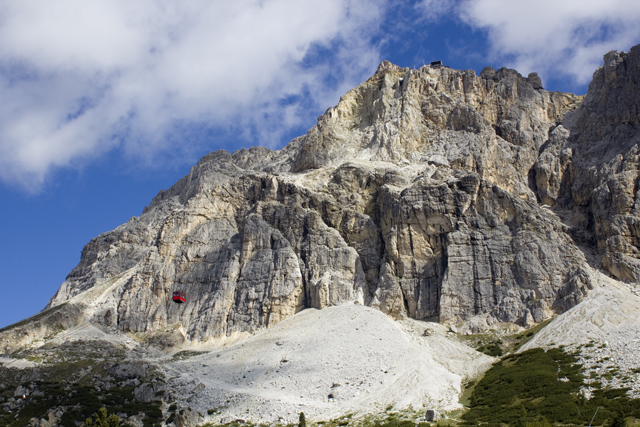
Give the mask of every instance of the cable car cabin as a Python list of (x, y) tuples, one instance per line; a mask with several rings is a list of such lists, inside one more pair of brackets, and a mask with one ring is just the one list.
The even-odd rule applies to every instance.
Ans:
[(177, 291), (173, 293), (173, 302), (178, 303), (184, 303), (185, 301), (185, 294), (182, 292)]

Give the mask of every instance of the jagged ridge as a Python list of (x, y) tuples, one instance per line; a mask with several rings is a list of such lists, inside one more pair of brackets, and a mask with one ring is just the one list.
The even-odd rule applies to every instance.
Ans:
[[(628, 153), (636, 151), (637, 96), (616, 101), (615, 90), (636, 90), (639, 73), (635, 48), (627, 54), (607, 54), (605, 67), (597, 70), (585, 102), (578, 96), (543, 90), (536, 75), (524, 78), (513, 70), (485, 68), (479, 77), (474, 72), (427, 66), (415, 71), (384, 62), (370, 79), (343, 96), (337, 106), (327, 110), (309, 132), (278, 152), (259, 147), (230, 153), (219, 151), (206, 156), (169, 190), (160, 192), (139, 217), (91, 241), (83, 250), (81, 261), (48, 305), (57, 306), (108, 280), (113, 281), (92, 303), (89, 321), (129, 331), (148, 331), (183, 325), (189, 339), (202, 340), (270, 326), (306, 307), (321, 308), (350, 301), (375, 307), (390, 315), (465, 325), (475, 331), (499, 322), (531, 324), (578, 304), (591, 285), (590, 266), (576, 243), (588, 245), (590, 233), (595, 232), (605, 267), (620, 277), (635, 279), (634, 274), (617, 274), (635, 262), (635, 239), (627, 239), (630, 250), (618, 252), (619, 237), (627, 234), (597, 220), (609, 214), (597, 210), (601, 189), (589, 194), (592, 178), (585, 178), (586, 165), (598, 151), (580, 149), (585, 162), (566, 161), (567, 147), (588, 146), (593, 136), (625, 125)], [(612, 174), (619, 187), (607, 186), (610, 199), (625, 197), (637, 174), (627, 180)], [(574, 209), (574, 223), (567, 225), (543, 203)], [(619, 119), (592, 120), (591, 114), (601, 118), (600, 103), (608, 112), (615, 101)], [(171, 304), (170, 293), (179, 288), (189, 295), (186, 305)], [(603, 175), (614, 167), (604, 166), (594, 175), (607, 182)], [(617, 221), (629, 224), (630, 214)], [(613, 262), (621, 252), (625, 262)]]

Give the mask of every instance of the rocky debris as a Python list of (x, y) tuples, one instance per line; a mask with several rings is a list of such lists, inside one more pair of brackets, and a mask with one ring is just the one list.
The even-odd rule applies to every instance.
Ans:
[(59, 425), (59, 421), (63, 414), (63, 412), (56, 408), (52, 408), (47, 412), (46, 417), (42, 418), (32, 418), (30, 422), (30, 427), (55, 427)]
[(50, 427), (50, 425), (48, 421), (43, 418), (40, 419), (32, 418), (30, 423), (30, 427)]
[(206, 387), (204, 384), (199, 382), (194, 388), (191, 392), (191, 393), (195, 395), (196, 394), (204, 390)]
[(125, 363), (121, 364), (117, 364), (112, 366), (106, 365), (104, 366), (107, 371), (114, 379), (118, 381), (136, 379), (143, 379), (145, 376), (146, 369), (148, 365), (144, 363)]
[[(202, 419), (202, 415), (195, 411), (191, 409), (185, 409), (187, 410), (182, 410), (176, 415), (174, 423), (176, 427), (192, 427), (198, 425)], [(229, 420), (230, 423), (235, 420)]]
[(625, 286), (601, 273), (594, 273), (596, 277), (596, 287), (585, 301), (556, 318), (519, 350), (523, 351), (537, 347), (565, 346), (571, 351), (576, 351), (590, 381), (597, 381), (601, 383), (601, 387), (630, 388), (630, 397), (640, 398), (640, 298), (630, 293)]
[(155, 400), (162, 400), (166, 399), (167, 387), (165, 383), (157, 382), (151, 383), (145, 383), (135, 388), (133, 393), (136, 399), (140, 401), (145, 403), (149, 403)]
[[(12, 362), (0, 367), (0, 425), (9, 425), (15, 422), (20, 425), (59, 426), (61, 418), (67, 420), (61, 423), (66, 425), (74, 420), (80, 423), (95, 412), (97, 402), (103, 401), (113, 413), (119, 412), (118, 416), (124, 421), (130, 415), (136, 415), (142, 421), (157, 423), (162, 419), (161, 409), (169, 397), (164, 370), (155, 357), (142, 343), (138, 344), (140, 351), (124, 352), (121, 347), (122, 337), (101, 332), (88, 323), (62, 332), (49, 340), (44, 347), (22, 349), (13, 355), (16, 359), (23, 358), (37, 361), (36, 366), (31, 368), (16, 368)], [(150, 390), (145, 390), (137, 376), (143, 379)], [(53, 361), (41, 362), (43, 353)], [(146, 416), (138, 416), (138, 411), (146, 412)], [(99, 342), (97, 336), (103, 337)]]
[[(361, 305), (347, 304), (321, 310), (307, 309), (268, 329), (230, 346), (172, 363), (167, 366), (172, 395), (176, 396), (179, 406), (190, 407), (207, 417), (205, 421), (215, 423), (242, 418), (255, 424), (277, 422), (296, 423), (300, 412), (304, 412), (308, 420), (326, 420), (354, 412), (365, 413), (383, 412), (389, 404), (395, 408), (420, 407), (428, 402), (431, 407), (447, 410), (459, 408), (458, 395), (463, 379), (476, 377), (493, 363), (493, 359), (446, 337), (446, 327), (436, 324), (428, 324), (435, 332), (429, 337), (421, 336), (426, 324), (411, 319), (395, 322), (381, 312)], [(215, 414), (207, 414), (211, 408), (216, 408)]]
[(440, 166), (445, 166), (449, 167), (450, 166), (448, 161), (445, 156), (437, 155), (432, 155), (427, 162), (427, 164), (431, 165)]
[(29, 389), (22, 386), (18, 386), (18, 387), (14, 392), (14, 396), (17, 397), (21, 397), (24, 395), (29, 394)]
[(179, 347), (186, 342), (185, 338), (184, 333), (181, 329), (173, 329), (175, 330), (160, 331), (159, 333), (155, 333), (149, 336), (145, 340), (146, 345), (159, 348), (161, 350), (168, 350), (174, 348)]
[(144, 418), (145, 414), (141, 412), (141, 414), (130, 416), (126, 418), (126, 423), (132, 427), (144, 427)]
[[(252, 423), (295, 423), (301, 410), (311, 420), (334, 419), (356, 411), (363, 413), (381, 413), (389, 404), (398, 409), (411, 406), (423, 414), (426, 409), (444, 411), (456, 408), (461, 384), (481, 375), (495, 360), (461, 344), (459, 333), (449, 332), (450, 327), (435, 323), (427, 323), (409, 318), (393, 321), (378, 311), (361, 305), (347, 304), (319, 310), (305, 310), (273, 327), (224, 346), (200, 346), (197, 351), (183, 351), (180, 357), (163, 356), (159, 359), (142, 343), (138, 351), (128, 353), (149, 362), (145, 370), (147, 378), (143, 384), (136, 378), (118, 382), (104, 371), (120, 365), (136, 364), (131, 361), (117, 363), (101, 361), (96, 364), (97, 375), (88, 366), (68, 374), (68, 379), (90, 381), (101, 388), (99, 395), (108, 393), (107, 384), (121, 387), (126, 384), (136, 388), (128, 399), (138, 405), (163, 403), (165, 420), (171, 414), (175, 426), (178, 419), (186, 425), (226, 422), (242, 419)], [(602, 384), (615, 387), (630, 386), (640, 382), (636, 372), (640, 349), (634, 339), (640, 330), (638, 304), (624, 286), (609, 278), (598, 276), (593, 279), (595, 286), (583, 302), (556, 319), (535, 336), (535, 346), (560, 345), (571, 341), (583, 354), (581, 361), (594, 376), (603, 378)], [(17, 414), (30, 405), (32, 401), (12, 398), (0, 403), (4, 410)], [(122, 412), (117, 415), (132, 425), (143, 425), (143, 415), (128, 416)], [(16, 382), (35, 376), (29, 371), (12, 369)], [(40, 378), (48, 378), (47, 367), (38, 368)], [(66, 396), (74, 396), (74, 386), (64, 386)], [(12, 396), (18, 385), (13, 384), (5, 391)], [(150, 378), (157, 373), (163, 373), (165, 380)], [(105, 339), (120, 340), (118, 335), (105, 335)], [(86, 325), (83, 330), (91, 337), (91, 327)], [(72, 332), (60, 333), (60, 340)], [(167, 411), (169, 401), (174, 409)], [(31, 383), (21, 383), (27, 389)]]
[(11, 412), (20, 407), (20, 402), (22, 401), (18, 400), (20, 399), (10, 398), (2, 406), (3, 410), (7, 412)]

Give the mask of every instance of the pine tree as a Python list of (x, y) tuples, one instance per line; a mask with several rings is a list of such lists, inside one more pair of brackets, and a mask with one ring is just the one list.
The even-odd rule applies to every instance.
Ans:
[(306, 427), (306, 421), (305, 417), (304, 412), (300, 412), (299, 419), (299, 423), (298, 427)]

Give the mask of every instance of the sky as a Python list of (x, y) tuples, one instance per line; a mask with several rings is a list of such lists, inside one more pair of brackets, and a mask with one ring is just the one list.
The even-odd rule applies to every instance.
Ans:
[(609, 50), (626, 51), (640, 41), (640, 2), (633, 0), (539, 0), (535, 2), (507, 0), (219, 0), (59, 0), (9, 0), (0, 2), (0, 256), (0, 289), (6, 300), (0, 313), (0, 329), (41, 311), (80, 258), (82, 247), (92, 238), (138, 216), (160, 189), (168, 189), (204, 154), (217, 149), (235, 150), (256, 145), (279, 149), (314, 125), (318, 116), (337, 103), (341, 95), (370, 77), (383, 59), (413, 69), (438, 59), (453, 68), (480, 71), (486, 66), (514, 68), (523, 75), (538, 71), (545, 89), (585, 94), (593, 72)]

